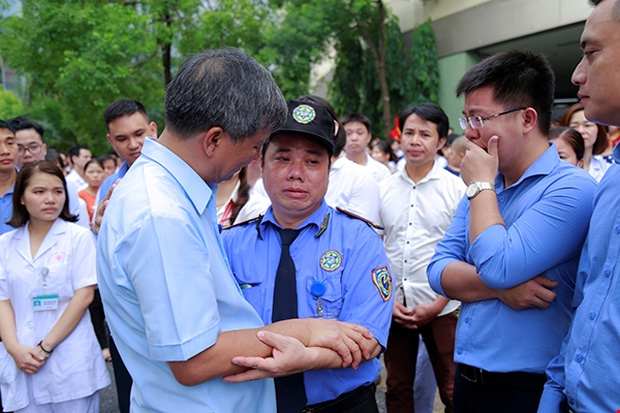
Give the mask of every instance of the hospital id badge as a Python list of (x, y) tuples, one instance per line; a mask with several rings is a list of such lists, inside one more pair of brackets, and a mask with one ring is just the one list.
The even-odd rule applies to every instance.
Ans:
[(58, 294), (34, 294), (32, 302), (33, 311), (44, 311), (57, 310), (59, 301)]

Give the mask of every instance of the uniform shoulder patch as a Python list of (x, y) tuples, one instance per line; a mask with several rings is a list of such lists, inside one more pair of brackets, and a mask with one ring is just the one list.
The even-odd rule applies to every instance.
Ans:
[(384, 301), (388, 301), (391, 297), (393, 288), (392, 277), (387, 267), (379, 267), (372, 270), (372, 276), (373, 282), (379, 291), (381, 297)]
[(258, 221), (260, 222), (262, 219), (263, 215), (257, 215), (259, 216), (241, 222), (230, 225), (225, 226), (221, 229), (226, 230), (239, 226), (245, 225), (251, 223)]
[(336, 207), (337, 211), (342, 213), (348, 216), (362, 221), (369, 225), (371, 227), (375, 229), (382, 230), (384, 229), (384, 227), (365, 218), (361, 216), (346, 210), (340, 207)]

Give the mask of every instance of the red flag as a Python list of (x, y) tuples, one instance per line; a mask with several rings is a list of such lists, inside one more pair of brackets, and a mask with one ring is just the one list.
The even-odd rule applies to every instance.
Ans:
[(394, 125), (392, 129), (389, 133), (389, 135), (392, 139), (397, 141), (400, 142), (401, 140), (401, 131), (399, 127), (399, 117), (397, 114), (395, 117)]

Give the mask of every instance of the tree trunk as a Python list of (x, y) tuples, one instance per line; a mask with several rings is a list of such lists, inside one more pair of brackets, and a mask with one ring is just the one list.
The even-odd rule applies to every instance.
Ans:
[(392, 126), (392, 122), (388, 84), (386, 77), (386, 43), (385, 14), (384, 5), (382, 0), (376, 0), (379, 10), (379, 47), (378, 50), (373, 40), (370, 36), (368, 31), (362, 22), (356, 16), (356, 22), (364, 39), (370, 48), (373, 59), (373, 63), (379, 80), (380, 86), (385, 136), (384, 137), (388, 136)]

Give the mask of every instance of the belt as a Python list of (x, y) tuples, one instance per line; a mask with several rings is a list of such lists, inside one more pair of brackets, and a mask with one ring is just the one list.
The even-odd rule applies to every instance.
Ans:
[(341, 394), (340, 396), (332, 400), (308, 406), (303, 409), (301, 413), (327, 413), (332, 412), (337, 413), (345, 411), (354, 407), (358, 406), (368, 400), (376, 406), (375, 394), (376, 388), (375, 383), (361, 386), (349, 392)]
[(501, 387), (510, 387), (521, 388), (531, 390), (542, 391), (547, 379), (546, 375), (542, 374), (522, 372), (513, 372), (503, 373), (491, 372), (464, 364), (458, 362), (458, 374), (464, 379), (471, 383)]

